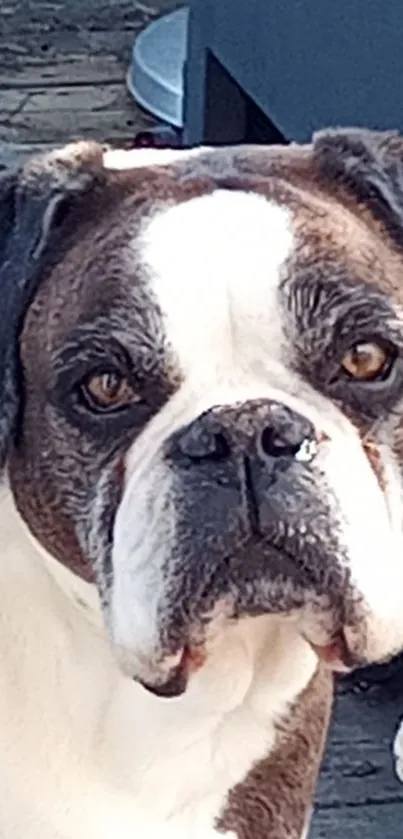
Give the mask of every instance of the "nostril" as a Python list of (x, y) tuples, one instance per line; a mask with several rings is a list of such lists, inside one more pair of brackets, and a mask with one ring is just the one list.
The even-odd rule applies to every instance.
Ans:
[(230, 456), (230, 447), (228, 442), (224, 434), (220, 433), (216, 433), (214, 436), (215, 440), (215, 446), (214, 459), (224, 459)]
[(195, 462), (206, 460), (212, 461), (225, 459), (230, 456), (230, 445), (224, 434), (220, 432), (215, 432), (207, 428), (193, 425), (182, 433), (178, 441), (178, 446), (181, 453)]
[(262, 453), (273, 458), (278, 457), (295, 457), (298, 453), (302, 443), (295, 444), (291, 444), (283, 439), (270, 427), (266, 427), (262, 430), (260, 441)]

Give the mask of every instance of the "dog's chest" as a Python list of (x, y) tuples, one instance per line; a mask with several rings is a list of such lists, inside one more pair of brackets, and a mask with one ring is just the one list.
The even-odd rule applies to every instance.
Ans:
[(245, 777), (255, 761), (263, 757), (273, 742), (274, 730), (266, 714), (257, 722), (252, 708), (240, 708), (220, 720), (220, 707), (215, 705), (205, 715), (203, 702), (196, 698), (181, 709), (169, 700), (157, 714), (151, 696), (118, 675), (102, 633), (88, 625), (85, 615), (68, 614), (69, 607), (46, 576), (41, 576), (33, 563), (29, 565), (13, 557), (13, 595), (1, 612), (2, 638), (8, 637), (7, 645), (0, 643), (0, 836), (5, 839), (87, 839), (92, 836), (98, 839), (156, 839), (211, 839), (220, 835), (214, 828), (231, 788)]
[[(215, 824), (225, 808), (229, 790), (246, 776), (256, 760), (262, 758), (273, 741), (274, 733), (270, 726), (251, 724), (250, 714), (246, 713), (221, 726), (216, 725), (214, 720), (208, 720), (196, 730), (186, 725), (162, 732), (157, 726), (144, 740), (128, 731), (126, 741), (101, 738), (97, 744), (97, 732), (92, 730), (90, 740), (79, 730), (68, 732), (54, 729), (51, 741), (39, 718), (36, 738), (31, 736), (29, 755), (23, 747), (24, 731), (17, 752), (15, 738), (9, 745), (14, 752), (15, 772), (7, 764), (3, 788), (4, 797), (0, 813), (0, 835), (6, 839), (27, 835), (32, 839), (87, 839), (92, 836), (102, 839), (149, 839), (211, 839), (222, 836)], [(116, 733), (114, 721), (110, 720), (109, 734)], [(115, 710), (118, 717), (124, 703), (118, 702)], [(64, 735), (64, 748), (57, 748)], [(228, 837), (236, 839), (236, 834), (229, 832)], [(86, 753), (79, 747), (85, 745)]]
[[(276, 732), (272, 720), (265, 714), (259, 719), (250, 706), (236, 708), (222, 719), (219, 712), (202, 713), (195, 696), (194, 703), (178, 703), (178, 711), (170, 702), (156, 718), (139, 707), (143, 728), (143, 737), (138, 729), (134, 746), (135, 760), (121, 740), (118, 748), (109, 741), (107, 764), (113, 779), (121, 779), (129, 808), (135, 806), (133, 817), (137, 826), (144, 819), (144, 828), (167, 839), (172, 835), (181, 839), (206, 839), (221, 835), (216, 828), (216, 823), (224, 811), (230, 791), (244, 780), (254, 765), (270, 752), (276, 740)], [(114, 709), (115, 719), (124, 714), (125, 698), (123, 694)], [(115, 723), (111, 718), (111, 732)], [(148, 703), (149, 697), (140, 697)]]
[[(290, 646), (289, 660), (281, 660), (280, 670), (275, 657), (260, 663), (252, 685), (243, 647), (236, 640), (221, 658), (218, 670), (204, 665), (205, 685), (177, 700), (158, 700), (119, 674), (102, 630), (57, 585), (29, 544), (14, 545), (9, 557), (6, 543), (8, 526), (15, 539), (15, 521), (4, 522), (4, 547), (0, 572), (2, 603), (0, 617), (0, 839), (157, 839), (212, 839), (222, 836), (215, 823), (225, 810), (229, 792), (244, 781), (253, 766), (269, 754), (276, 740), (276, 723), (312, 675), (312, 661), (300, 659), (298, 671), (292, 670), (297, 651)], [(237, 834), (226, 833), (230, 839), (238, 839)]]

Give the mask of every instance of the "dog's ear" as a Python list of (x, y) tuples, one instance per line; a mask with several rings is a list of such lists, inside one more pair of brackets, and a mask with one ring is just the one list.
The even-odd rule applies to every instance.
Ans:
[(382, 221), (399, 245), (403, 245), (403, 138), (396, 132), (382, 132), (360, 129), (335, 129), (317, 132), (313, 138), (313, 150), (317, 165), (329, 182), (338, 183), (353, 192), (358, 201), (367, 205), (375, 217)]
[(4, 173), (0, 176), (0, 470), (4, 467), (10, 442), (14, 433), (19, 409), (22, 383), (18, 357), (18, 343), (20, 330), (27, 307), (35, 294), (40, 279), (45, 257), (50, 251), (69, 211), (74, 212), (74, 203), (101, 181), (104, 174), (103, 163), (103, 149), (99, 144), (83, 142), (72, 144), (60, 150), (30, 160), (18, 170)]

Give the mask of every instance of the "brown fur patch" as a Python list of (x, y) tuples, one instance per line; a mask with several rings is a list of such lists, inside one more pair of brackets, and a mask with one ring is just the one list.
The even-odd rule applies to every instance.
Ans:
[(333, 698), (333, 676), (320, 665), (316, 674), (295, 704), (287, 720), (278, 725), (278, 746), (269, 756), (254, 767), (243, 783), (237, 785), (230, 793), (225, 809), (218, 822), (218, 829), (223, 832), (233, 831), (238, 839), (300, 839), (307, 822), (324, 748)]
[(250, 186), (267, 194), (273, 191), (275, 198), (295, 212), (294, 221), (300, 233), (300, 248), (305, 242), (303, 257), (312, 256), (320, 270), (321, 258), (342, 258), (355, 268), (353, 279), (375, 284), (382, 290), (394, 296), (395, 300), (403, 302), (403, 286), (401, 281), (403, 265), (403, 255), (381, 221), (374, 216), (369, 207), (357, 201), (354, 195), (342, 182), (329, 180), (320, 170), (315, 161), (311, 146), (290, 145), (289, 147), (255, 148), (250, 147), (235, 154), (235, 160), (242, 177), (249, 176)]
[(24, 520), (31, 528), (32, 532), (45, 549), (54, 557), (62, 560), (64, 565), (87, 582), (94, 583), (94, 577), (92, 568), (80, 549), (75, 529), (74, 523), (66, 513), (62, 499), (57, 497), (56, 488), (46, 479), (42, 481), (35, 480), (34, 476), (30, 477), (27, 471), (28, 464), (19, 462), (14, 453), (10, 465), (11, 485), (17, 509)]
[[(35, 536), (50, 553), (67, 567), (88, 581), (93, 582), (93, 574), (76, 535), (77, 517), (66, 509), (66, 501), (77, 494), (80, 481), (80, 449), (83, 437), (67, 428), (54, 413), (51, 423), (47, 417), (47, 394), (49, 383), (50, 354), (80, 318), (93, 318), (117, 304), (119, 283), (124, 273), (121, 263), (121, 248), (127, 243), (129, 218), (138, 219), (140, 206), (147, 213), (159, 202), (173, 203), (188, 200), (213, 188), (210, 180), (194, 178), (178, 185), (167, 172), (135, 169), (131, 171), (105, 171), (105, 179), (77, 201), (73, 212), (64, 219), (60, 239), (60, 250), (56, 249), (44, 267), (42, 282), (25, 318), (20, 341), (20, 349), (25, 385), (21, 429), (17, 445), (12, 452), (9, 467), (10, 481), (19, 511)], [(67, 159), (73, 154), (91, 167), (99, 166), (99, 146), (83, 143), (63, 150)], [(118, 485), (123, 481), (123, 449), (119, 455), (114, 472)], [(134, 278), (125, 277), (127, 300)], [(171, 390), (179, 384), (174, 370), (170, 379)], [(93, 463), (96, 476), (96, 454), (94, 450)], [(56, 442), (60, 445), (57, 456), (54, 449)]]

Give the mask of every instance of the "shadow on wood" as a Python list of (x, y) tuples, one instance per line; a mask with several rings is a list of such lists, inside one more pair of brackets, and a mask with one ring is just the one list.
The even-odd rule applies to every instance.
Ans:
[(392, 755), (392, 743), (398, 725), (403, 714), (403, 656), (390, 665), (361, 671), (339, 683), (335, 712), (330, 739), (318, 787), (316, 809), (309, 839), (396, 839), (403, 835), (403, 787), (395, 777)]

